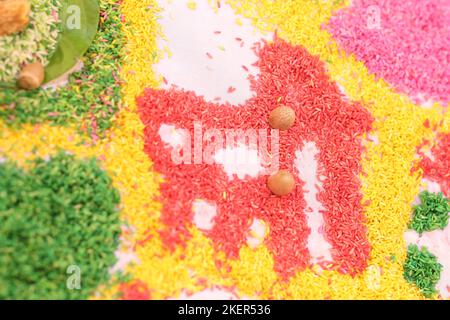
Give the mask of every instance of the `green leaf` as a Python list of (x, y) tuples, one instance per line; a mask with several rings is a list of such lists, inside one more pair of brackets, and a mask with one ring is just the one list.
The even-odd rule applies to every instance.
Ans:
[(100, 11), (98, 1), (94, 0), (62, 0), (62, 6), (59, 14), (62, 24), (62, 28), (57, 48), (45, 70), (45, 83), (57, 78), (72, 68), (88, 49), (94, 38), (98, 27)]

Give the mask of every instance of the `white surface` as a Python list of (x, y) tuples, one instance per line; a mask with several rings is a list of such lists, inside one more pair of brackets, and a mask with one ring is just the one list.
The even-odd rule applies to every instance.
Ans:
[(182, 147), (185, 141), (186, 137), (186, 136), (185, 132), (181, 129), (176, 128), (174, 125), (162, 124), (158, 132), (162, 141), (173, 148), (173, 149), (178, 150)]
[(430, 192), (434, 193), (438, 193), (442, 191), (441, 188), (440, 184), (436, 182), (426, 179), (422, 179), (423, 182), (426, 183), (427, 187), (426, 189)]
[(261, 160), (258, 156), (258, 151), (249, 147), (244, 145), (241, 145), (237, 147), (230, 147), (223, 149), (217, 151), (214, 157), (215, 162), (222, 165), (224, 170), (228, 176), (231, 181), (236, 176), (240, 179), (245, 179), (246, 176), (253, 177), (257, 177), (264, 169), (261, 164)]
[(305, 183), (305, 200), (307, 205), (306, 212), (308, 225), (311, 230), (311, 232), (308, 238), (308, 247), (311, 257), (312, 263), (317, 263), (323, 261), (332, 261), (331, 250), (331, 246), (326, 240), (324, 236), (323, 229), (324, 223), (323, 216), (321, 212), (324, 209), (322, 205), (317, 199), (317, 195), (321, 187), (321, 183), (318, 178), (317, 175), (318, 164), (316, 158), (319, 152), (316, 146), (313, 142), (306, 142), (303, 148), (296, 152), (296, 158), (294, 163), (300, 177)]
[(375, 134), (369, 134), (367, 135), (369, 142), (370, 140), (373, 144), (378, 145), (379, 145), (379, 139), (377, 135)]
[(117, 259), (118, 259), (116, 263), (109, 271), (110, 274), (113, 274), (119, 271), (125, 271), (128, 264), (133, 263), (139, 263), (139, 260), (137, 256), (134, 252), (130, 251), (116, 251), (115, 254)]
[(247, 243), (250, 247), (255, 248), (262, 244), (264, 240), (267, 230), (266, 224), (262, 220), (258, 219), (254, 219), (251, 226), (250, 227), (247, 237)]
[(209, 203), (203, 200), (198, 199), (193, 202), (193, 209), (194, 213), (193, 222), (197, 228), (203, 231), (211, 230), (214, 225), (214, 218), (217, 213), (217, 209), (215, 204)]
[[(166, 57), (154, 66), (155, 71), (166, 79), (168, 83), (162, 87), (167, 88), (174, 85), (187, 90), (193, 90), (199, 95), (203, 95), (207, 101), (217, 101), (217, 97), (221, 98), (220, 102), (228, 102), (234, 104), (243, 103), (253, 95), (248, 78), (249, 74), (257, 75), (258, 69), (252, 65), (257, 61), (257, 57), (252, 48), (255, 42), (259, 42), (263, 36), (257, 32), (250, 22), (236, 15), (229, 6), (222, 2), (221, 8), (215, 13), (206, 0), (196, 0), (196, 10), (191, 9), (187, 6), (188, 1), (182, 0), (171, 1), (167, 0), (159, 0), (159, 6), (164, 9), (158, 21), (162, 28), (166, 40), (160, 38), (158, 46), (162, 49), (167, 47), (171, 57)], [(236, 23), (237, 18), (243, 23), (242, 27)], [(228, 93), (230, 87), (236, 88), (234, 92)], [(245, 71), (243, 66), (247, 67), (249, 72)], [(238, 42), (237, 37), (243, 40)]]
[(76, 64), (69, 70), (65, 73), (64, 74), (48, 83), (44, 84), (41, 88), (46, 89), (50, 88), (55, 90), (59, 87), (63, 87), (67, 85), (69, 81), (69, 77), (72, 73), (77, 72), (82, 70), (84, 66), (83, 62), (79, 59)]

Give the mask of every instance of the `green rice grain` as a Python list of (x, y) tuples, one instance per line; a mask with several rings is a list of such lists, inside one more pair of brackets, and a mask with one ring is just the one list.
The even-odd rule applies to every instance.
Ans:
[(450, 210), (450, 201), (441, 193), (431, 193), (427, 191), (423, 191), (420, 196), (421, 203), (413, 207), (413, 215), (412, 220), (409, 226), (420, 234), (424, 232), (436, 230), (443, 230), (448, 225)]
[(417, 245), (409, 245), (407, 254), (407, 258), (404, 267), (404, 276), (407, 281), (416, 285), (422, 292), (425, 296), (429, 298), (436, 294), (436, 285), (439, 280), (443, 266), (438, 262), (437, 258), (424, 247), (420, 251)]
[[(118, 208), (119, 200), (119, 193), (112, 185), (111, 179), (106, 172), (101, 169), (95, 159), (81, 160), (65, 153), (61, 152), (51, 158), (34, 160), (28, 172), (7, 161), (0, 165), (0, 299), (85, 299), (95, 292), (96, 287), (109, 280), (109, 269), (116, 261), (115, 253), (119, 242), (120, 224)], [(74, 275), (79, 277), (80, 287), (71, 286)], [(80, 274), (70, 273), (73, 268), (78, 269)]]

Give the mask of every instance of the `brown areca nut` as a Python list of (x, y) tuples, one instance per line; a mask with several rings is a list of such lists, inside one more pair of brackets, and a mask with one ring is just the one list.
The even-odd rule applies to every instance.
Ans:
[(26, 28), (29, 23), (29, 17), (31, 8), (29, 0), (2, 0), (0, 3), (0, 36), (12, 34), (19, 32)]
[(283, 196), (288, 194), (294, 189), (295, 185), (295, 180), (293, 176), (289, 171), (285, 170), (281, 170), (268, 177), (267, 185), (270, 191), (274, 194), (279, 196)]
[(19, 87), (27, 90), (31, 90), (36, 89), (40, 87), (44, 80), (44, 67), (41, 62), (36, 62), (25, 65), (22, 69), (18, 79), (18, 83)]
[(288, 130), (294, 124), (295, 120), (295, 113), (293, 109), (289, 107), (285, 106), (280, 106), (272, 110), (272, 111), (269, 116), (269, 123), (272, 128), (282, 130)]

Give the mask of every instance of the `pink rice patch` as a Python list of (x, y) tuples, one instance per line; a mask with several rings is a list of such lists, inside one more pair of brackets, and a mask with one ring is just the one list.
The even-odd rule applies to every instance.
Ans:
[(390, 0), (353, 0), (351, 6), (335, 13), (326, 27), (347, 54), (354, 54), (357, 59), (363, 61), (371, 73), (383, 78), (400, 92), (408, 94), (415, 103), (424, 103), (430, 101), (436, 101), (447, 105), (450, 101), (450, 0), (410, 0), (406, 1)]

